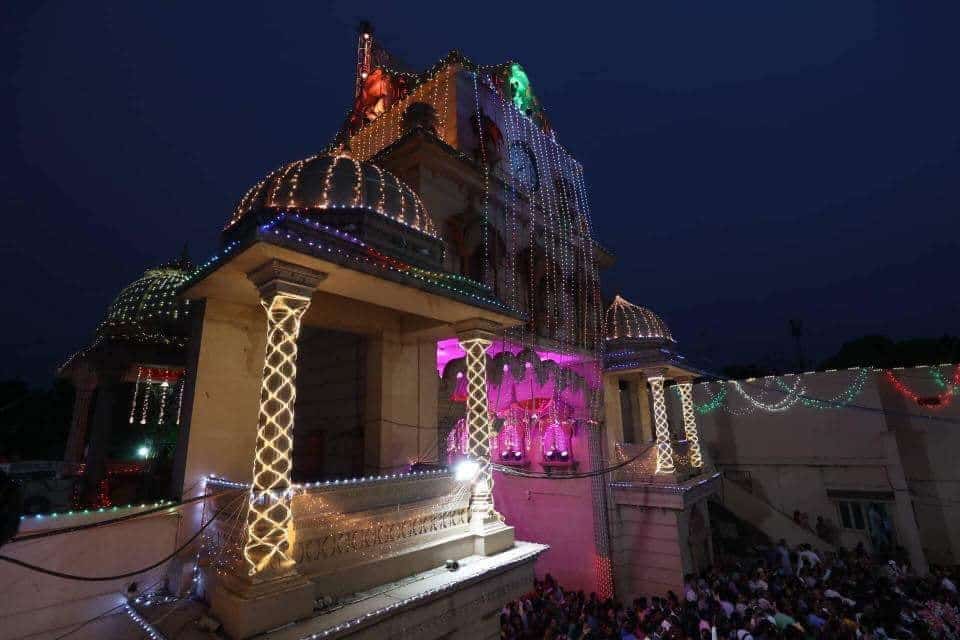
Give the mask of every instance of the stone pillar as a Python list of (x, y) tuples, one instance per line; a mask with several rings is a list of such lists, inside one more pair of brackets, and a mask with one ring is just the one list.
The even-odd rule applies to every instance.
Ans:
[(313, 614), (314, 590), (311, 582), (299, 574), (290, 553), (291, 535), (291, 482), (296, 375), (297, 343), (302, 318), (309, 306), (313, 292), (326, 275), (295, 265), (272, 259), (247, 275), (257, 287), (267, 316), (267, 329), (251, 487), (249, 492), (242, 563), (216, 583), (211, 599), (211, 609), (221, 621), (228, 635), (233, 638), (246, 638)]
[(81, 497), (86, 504), (94, 504), (99, 502), (99, 485), (107, 476), (108, 453), (116, 415), (116, 406), (120, 399), (122, 388), (122, 378), (124, 371), (119, 369), (101, 369), (97, 371), (98, 379), (91, 424), (89, 443), (84, 461), (85, 465), (81, 487)]
[(492, 342), (493, 336), (483, 331), (471, 331), (459, 335), (459, 341), (466, 354), (467, 397), (466, 402), (466, 422), (468, 433), (468, 449), (470, 457), (479, 467), (473, 482), (471, 505), (471, 521), (482, 520), (496, 513), (493, 502), (493, 488), (492, 465), (490, 457), (490, 440), (494, 436), (487, 402), (487, 380), (486, 351)]
[(260, 403), (253, 466), (253, 475), (247, 513), (247, 532), (243, 554), (251, 576), (270, 568), (283, 572), (294, 563), (289, 556), (290, 494), (293, 448), (294, 409), (296, 400), (297, 346), (301, 320), (309, 305), (313, 291), (324, 276), (299, 267), (273, 260), (247, 276), (259, 289), (261, 303), (267, 313), (267, 337), (261, 384)]
[(605, 373), (603, 378), (604, 388), (604, 403), (606, 443), (606, 459), (612, 460), (618, 443), (623, 442), (622, 397), (619, 387), (619, 377), (612, 373)]
[(478, 536), (476, 545), (478, 554), (490, 555), (511, 546), (513, 542), (513, 529), (505, 526), (502, 517), (495, 509), (493, 494), (493, 472), (490, 454), (490, 440), (494, 435), (487, 399), (487, 374), (486, 351), (494, 339), (497, 326), (492, 323), (478, 320), (460, 324), (457, 329), (458, 341), (465, 352), (467, 384), (466, 417), (469, 456), (479, 466), (472, 484), (470, 528)]
[(657, 466), (656, 473), (661, 474), (672, 473), (675, 469), (672, 443), (664, 394), (664, 376), (660, 373), (648, 376), (653, 404), (653, 414), (655, 426), (657, 453)]
[(688, 445), (689, 458), (691, 466), (695, 468), (702, 468), (704, 463), (699, 441), (699, 437), (693, 400), (692, 381), (689, 379), (685, 379), (678, 382), (678, 389), (681, 401), (682, 415), (685, 435)]
[(635, 383), (633, 393), (636, 404), (635, 419), (639, 424), (640, 431), (638, 435), (639, 443), (653, 442), (655, 437), (653, 427), (651, 423), (650, 398), (647, 387), (647, 379), (641, 374), (634, 377)]
[(64, 455), (64, 462), (79, 463), (83, 461), (84, 453), (91, 410), (91, 405), (96, 387), (96, 382), (92, 380), (75, 381), (75, 398), (70, 429)]

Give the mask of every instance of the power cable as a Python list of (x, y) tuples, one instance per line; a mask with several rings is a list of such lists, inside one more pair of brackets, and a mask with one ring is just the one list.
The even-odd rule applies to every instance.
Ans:
[(219, 508), (207, 523), (203, 524), (185, 543), (162, 559), (144, 568), (120, 574), (109, 576), (81, 576), (48, 569), (8, 556), (0, 554), (0, 560), (19, 566), (23, 568), (62, 579), (90, 582), (100, 582), (109, 581), (131, 577), (151, 570), (169, 561), (191, 544), (224, 510), (236, 504), (237, 500), (244, 496), (242, 495)]
[[(83, 622), (69, 631), (53, 639), (54, 640), (62, 640), (90, 624), (105, 617), (114, 611), (123, 607), (128, 604), (128, 600), (99, 614), (98, 615)], [(144, 591), (148, 591), (160, 583), (160, 581), (158, 580), (144, 589)]]
[(495, 464), (490, 465), (496, 470), (506, 475), (510, 475), (518, 477), (552, 479), (556, 480), (592, 478), (596, 476), (605, 475), (629, 465), (644, 455), (653, 447), (655, 443), (648, 443), (638, 454), (615, 465), (580, 473), (564, 473), (558, 474), (542, 472), (533, 472), (523, 471), (511, 466)]
[(221, 495), (226, 492), (219, 492), (204, 495), (184, 500), (177, 504), (161, 506), (127, 515), (97, 522), (50, 530), (16, 537), (4, 546), (8, 546), (20, 542), (74, 532), (103, 526), (107, 526), (170, 509), (176, 509), (194, 502)]

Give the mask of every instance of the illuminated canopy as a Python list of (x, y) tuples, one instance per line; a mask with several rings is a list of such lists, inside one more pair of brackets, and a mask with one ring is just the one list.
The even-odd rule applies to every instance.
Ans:
[(625, 339), (676, 342), (664, 321), (649, 309), (635, 305), (618, 295), (606, 312), (605, 322), (606, 340), (621, 340)]
[(162, 343), (176, 342), (185, 338), (188, 332), (188, 302), (177, 298), (177, 290), (187, 279), (192, 266), (187, 260), (182, 260), (147, 270), (142, 276), (122, 289), (107, 309), (104, 319), (97, 329), (98, 337)]
[(342, 152), (322, 154), (289, 163), (273, 171), (246, 193), (239, 203), (226, 227), (228, 231), (251, 214), (270, 213), (282, 210), (296, 210), (306, 213), (320, 212), (337, 209), (361, 210), (388, 218), (433, 237), (437, 235), (431, 218), (418, 195), (409, 187), (391, 173), (369, 162), (358, 161), (348, 153)]

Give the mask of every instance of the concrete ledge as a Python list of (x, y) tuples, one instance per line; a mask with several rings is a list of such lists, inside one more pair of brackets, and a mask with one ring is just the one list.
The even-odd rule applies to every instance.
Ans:
[(263, 636), (264, 640), (315, 640), (351, 637), (358, 638), (414, 637), (420, 640), (450, 636), (455, 631), (460, 634), (452, 637), (496, 637), (497, 625), (496, 613), (505, 602), (529, 590), (533, 576), (533, 563), (548, 547), (544, 545), (517, 541), (512, 548), (492, 556), (472, 555), (460, 561), (460, 569), (452, 573), (440, 567), (355, 595), (355, 599), (331, 611)]

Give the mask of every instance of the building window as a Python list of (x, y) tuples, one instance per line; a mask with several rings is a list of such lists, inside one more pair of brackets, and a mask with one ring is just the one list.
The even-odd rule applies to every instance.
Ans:
[(853, 501), (839, 501), (840, 518), (843, 528), (858, 530), (866, 530), (866, 523), (861, 503)]

